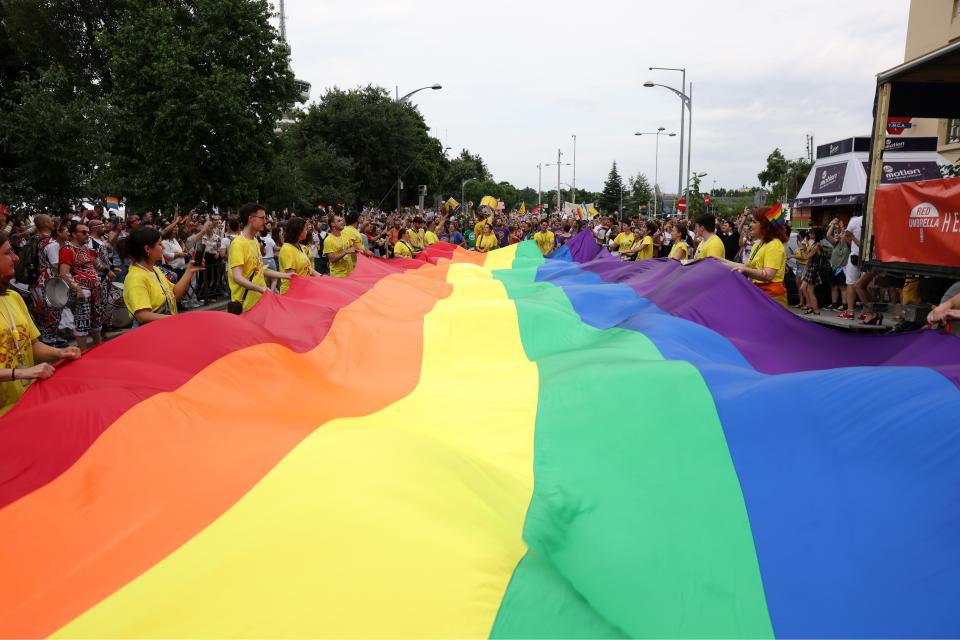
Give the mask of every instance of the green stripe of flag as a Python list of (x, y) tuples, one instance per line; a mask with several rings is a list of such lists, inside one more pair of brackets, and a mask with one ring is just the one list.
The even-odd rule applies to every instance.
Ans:
[(650, 340), (638, 332), (618, 329), (599, 330), (582, 323), (561, 287), (533, 281), (542, 259), (527, 246), (519, 248), (512, 270), (495, 272), (517, 307), (525, 354), (538, 365), (540, 390), (535, 440), (535, 486), (523, 533), (530, 550), (514, 571), (490, 636), (494, 637), (769, 637), (773, 635), (743, 497), (710, 392), (698, 371), (687, 362), (665, 360)]

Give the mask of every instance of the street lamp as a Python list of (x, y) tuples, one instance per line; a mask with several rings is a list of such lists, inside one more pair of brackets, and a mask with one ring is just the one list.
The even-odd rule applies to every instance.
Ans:
[(577, 138), (576, 134), (572, 134), (573, 142), (573, 165), (572, 169), (573, 173), (572, 182), (572, 198), (573, 202), (576, 202), (576, 144)]
[(659, 137), (662, 135), (666, 135), (670, 137), (676, 137), (675, 133), (664, 134), (665, 127), (659, 127), (656, 132), (636, 132), (635, 136), (650, 135), (656, 135), (655, 156), (655, 173), (654, 196), (654, 212), (658, 211), (657, 206), (657, 196), (656, 194), (658, 186), (658, 169), (659, 147)]
[[(412, 96), (418, 92), (426, 89), (437, 90), (443, 89), (441, 85), (437, 83), (422, 87), (408, 93), (401, 98), (399, 95), (399, 88), (395, 84), (395, 99), (397, 103), (404, 103)], [(402, 176), (398, 165), (397, 190), (397, 212), (399, 212), (401, 205)]]
[[(687, 134), (687, 167), (686, 171), (687, 179), (687, 188), (689, 191), (690, 177), (691, 149), (692, 147), (692, 81), (689, 85), (688, 94), (669, 86), (652, 82), (648, 80), (642, 85), (647, 88), (654, 87), (661, 87), (670, 90), (682, 100), (682, 107), (686, 106), (689, 115), (688, 122), (689, 124)], [(682, 161), (682, 148), (681, 150), (681, 163)]]
[(543, 164), (539, 162), (537, 166), (538, 170), (538, 209), (542, 204), (542, 170)]
[[(685, 105), (681, 102), (681, 116), (680, 139), (679, 171), (678, 178), (678, 194), (682, 192), (683, 176), (683, 154), (684, 148), (685, 118), (684, 111)], [(678, 71), (682, 73), (681, 91), (686, 91), (686, 68), (649, 67), (649, 71), (657, 70)]]

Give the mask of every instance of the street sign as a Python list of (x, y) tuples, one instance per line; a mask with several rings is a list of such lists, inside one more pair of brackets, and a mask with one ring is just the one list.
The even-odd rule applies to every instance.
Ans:
[(676, 206), (677, 210), (681, 212), (685, 212), (687, 208), (687, 203), (685, 199), (681, 199), (677, 201)]
[(711, 203), (711, 196), (708, 194), (704, 196), (704, 204), (709, 207)]

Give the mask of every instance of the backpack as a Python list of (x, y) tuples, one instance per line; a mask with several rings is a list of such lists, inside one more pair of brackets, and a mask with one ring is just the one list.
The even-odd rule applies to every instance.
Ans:
[(39, 276), (38, 262), (39, 244), (41, 240), (39, 236), (34, 236), (17, 251), (18, 260), (15, 270), (15, 278), (17, 282), (30, 286), (35, 285)]

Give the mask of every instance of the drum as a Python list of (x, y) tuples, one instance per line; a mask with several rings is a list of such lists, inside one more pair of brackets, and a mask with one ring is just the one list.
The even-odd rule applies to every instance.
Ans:
[(105, 285), (106, 306), (106, 314), (109, 318), (110, 323), (114, 329), (122, 329), (127, 328), (131, 325), (133, 321), (126, 306), (123, 298), (124, 284), (121, 282), (110, 282)]
[(66, 282), (61, 278), (55, 277), (47, 281), (44, 287), (43, 295), (47, 305), (54, 308), (62, 308), (66, 306), (69, 300), (70, 294), (70, 289)]

